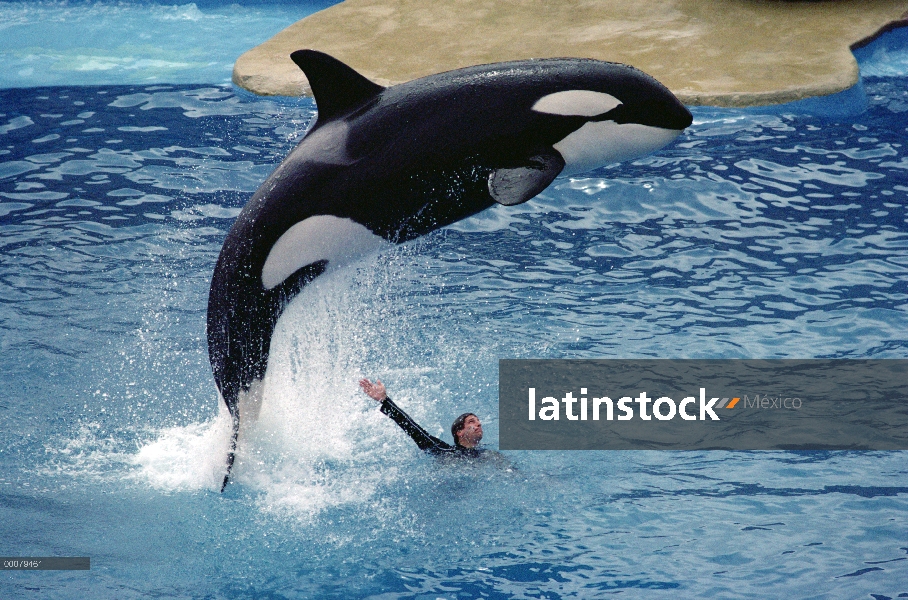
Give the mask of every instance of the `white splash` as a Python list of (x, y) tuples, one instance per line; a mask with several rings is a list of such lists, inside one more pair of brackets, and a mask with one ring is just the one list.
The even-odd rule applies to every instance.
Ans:
[[(411, 444), (357, 387), (361, 376), (400, 378), (385, 365), (375, 363), (375, 346), (388, 343), (389, 329), (395, 329), (382, 310), (388, 300), (375, 292), (382, 284), (363, 284), (361, 280), (388, 276), (373, 273), (379, 260), (374, 257), (345, 269), (327, 273), (309, 284), (285, 310), (273, 336), (268, 372), (261, 384), (261, 401), (257, 416), (242, 419), (230, 484), (256, 495), (256, 504), (262, 511), (305, 521), (332, 507), (368, 504), (373, 501), (379, 488), (398, 477), (398, 464), (412, 454)], [(162, 429), (130, 459), (135, 468), (134, 479), (168, 491), (204, 490), (217, 491), (223, 478), (230, 434), (230, 419), (222, 402), (220, 415), (210, 421)]]
[(222, 402), (219, 414), (211, 421), (160, 430), (155, 440), (141, 447), (131, 461), (139, 468), (134, 474), (137, 479), (146, 481), (156, 488), (170, 490), (218, 490), (223, 479), (231, 429), (230, 415)]

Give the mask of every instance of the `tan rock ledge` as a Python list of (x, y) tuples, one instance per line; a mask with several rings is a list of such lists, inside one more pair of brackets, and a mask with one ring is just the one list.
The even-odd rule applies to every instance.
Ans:
[(573, 0), (348, 0), (301, 20), (241, 56), (234, 65), (233, 82), (257, 94), (294, 96), (311, 94), (305, 78), (288, 56), (297, 49), (312, 48), (331, 54), (379, 84), (389, 85), (464, 66), (510, 60), (549, 57), (584, 57), (630, 64), (656, 77), (689, 105), (746, 106), (781, 103), (843, 91), (858, 83), (859, 69), (850, 47), (907, 18), (908, 0), (841, 0), (811, 1), (754, 0)]

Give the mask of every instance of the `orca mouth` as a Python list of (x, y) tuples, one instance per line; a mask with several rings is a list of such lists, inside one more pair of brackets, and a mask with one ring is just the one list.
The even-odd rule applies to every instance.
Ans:
[(674, 130), (679, 133), (691, 125), (693, 120), (691, 112), (684, 106), (677, 102), (672, 102), (670, 106), (664, 106), (642, 110), (639, 106), (631, 107), (626, 104), (622, 104), (609, 111), (587, 119), (592, 122), (612, 121), (618, 125), (635, 124), (667, 130)]

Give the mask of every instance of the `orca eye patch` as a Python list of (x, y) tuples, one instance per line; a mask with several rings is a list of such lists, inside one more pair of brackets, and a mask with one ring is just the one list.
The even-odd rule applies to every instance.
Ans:
[(597, 117), (608, 113), (623, 104), (620, 100), (606, 93), (587, 90), (567, 90), (546, 95), (536, 101), (532, 107), (533, 111), (541, 113), (566, 116)]

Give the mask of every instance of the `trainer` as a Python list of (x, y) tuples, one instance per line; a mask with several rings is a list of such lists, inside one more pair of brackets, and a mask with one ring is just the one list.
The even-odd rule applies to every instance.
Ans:
[(472, 413), (465, 413), (459, 416), (452, 424), (451, 431), (455, 444), (453, 446), (430, 434), (414, 421), (389, 398), (384, 385), (380, 380), (373, 383), (366, 379), (362, 379), (358, 384), (368, 396), (381, 403), (380, 411), (392, 419), (412, 438), (419, 448), (433, 455), (470, 458), (478, 458), (487, 452), (477, 447), (483, 436), (482, 426), (478, 417)]

